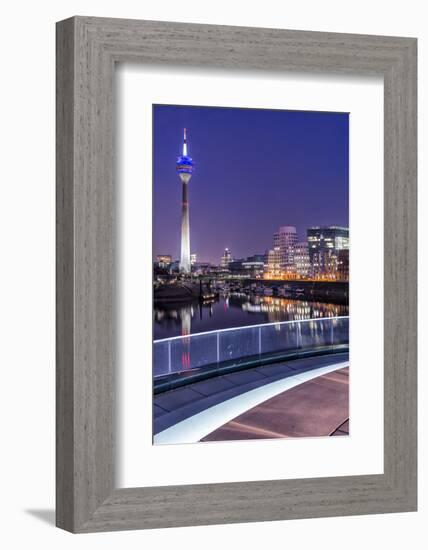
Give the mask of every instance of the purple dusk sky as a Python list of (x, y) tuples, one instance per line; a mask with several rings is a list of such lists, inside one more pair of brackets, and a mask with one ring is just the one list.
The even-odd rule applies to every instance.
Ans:
[(225, 247), (229, 247), (235, 259), (263, 252), (273, 246), (273, 233), (282, 225), (296, 225), (299, 240), (306, 240), (306, 228), (316, 225), (333, 225), (348, 226), (349, 115), (344, 113), (153, 105), (153, 230), (154, 254), (170, 254), (177, 260), (180, 254), (181, 184), (175, 168), (176, 157), (181, 154), (183, 127), (187, 127), (188, 153), (196, 164), (189, 186), (191, 253), (197, 253), (198, 260), (218, 263)]

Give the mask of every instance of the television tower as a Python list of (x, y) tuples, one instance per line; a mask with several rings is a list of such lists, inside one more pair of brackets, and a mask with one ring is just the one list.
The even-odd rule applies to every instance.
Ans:
[(178, 157), (176, 164), (176, 168), (182, 184), (182, 206), (181, 229), (181, 246), (180, 271), (185, 274), (191, 274), (190, 248), (190, 238), (189, 215), (189, 204), (188, 185), (193, 172), (194, 163), (191, 157), (188, 156), (187, 151), (187, 147), (186, 128), (184, 128), (184, 134), (182, 155)]

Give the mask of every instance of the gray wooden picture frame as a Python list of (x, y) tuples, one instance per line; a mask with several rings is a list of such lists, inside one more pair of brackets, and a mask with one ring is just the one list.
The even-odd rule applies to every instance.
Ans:
[[(57, 23), (57, 407), (56, 486), (57, 526), (73, 532), (84, 532), (275, 520), (312, 517), (414, 511), (417, 506), (416, 244), (417, 86), (417, 43), (415, 38), (358, 35), (82, 17), (74, 17)], [(384, 473), (377, 475), (117, 489), (114, 484), (115, 452), (115, 206), (114, 157), (114, 71), (116, 62), (214, 67), (256, 71), (299, 71), (381, 75), (384, 79), (384, 194)]]

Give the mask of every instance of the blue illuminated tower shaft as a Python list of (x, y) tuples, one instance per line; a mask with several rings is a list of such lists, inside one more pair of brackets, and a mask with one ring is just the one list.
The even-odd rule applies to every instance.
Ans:
[(193, 170), (194, 162), (187, 154), (187, 150), (186, 129), (184, 129), (183, 153), (177, 160), (176, 166), (182, 185), (182, 205), (181, 228), (181, 246), (180, 267), (180, 271), (185, 274), (191, 274), (190, 249), (190, 235), (189, 212), (189, 199), (188, 186)]
[(190, 236), (189, 213), (188, 188), (188, 183), (190, 179), (190, 174), (186, 179), (184, 174), (180, 174), (180, 178), (182, 182), (182, 206), (181, 229), (181, 247), (180, 270), (184, 273), (190, 273), (191, 269), (190, 254)]

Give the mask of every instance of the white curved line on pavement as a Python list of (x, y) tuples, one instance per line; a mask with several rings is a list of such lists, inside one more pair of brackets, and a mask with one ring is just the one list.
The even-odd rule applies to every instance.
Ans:
[(184, 420), (160, 432), (154, 436), (154, 444), (171, 444), (196, 443), (204, 437), (246, 411), (281, 393), (315, 378), (349, 366), (349, 361), (346, 361), (325, 366), (282, 379), (265, 385), (249, 391), (211, 407)]

